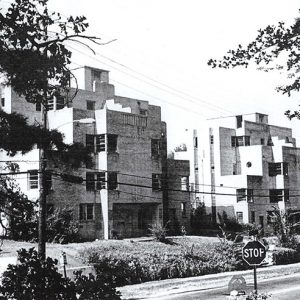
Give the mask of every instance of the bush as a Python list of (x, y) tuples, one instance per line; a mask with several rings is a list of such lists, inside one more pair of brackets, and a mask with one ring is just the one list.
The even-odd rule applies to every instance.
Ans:
[(79, 241), (79, 223), (73, 220), (73, 210), (68, 208), (57, 208), (53, 213), (48, 216), (47, 221), (47, 234), (46, 234), (48, 242), (52, 242), (64, 244), (66, 243), (77, 242)]
[[(189, 242), (186, 240), (184, 245), (178, 244), (162, 244), (153, 242), (125, 243), (118, 247), (116, 246), (121, 244), (114, 243), (107, 247), (95, 248), (85, 251), (88, 263), (93, 264), (97, 274), (106, 274), (115, 275), (117, 286), (132, 284), (155, 280), (159, 280), (203, 275), (228, 271), (232, 271), (241, 269), (241, 259), (237, 256), (234, 248), (231, 243), (221, 244), (223, 243), (201, 245), (192, 243), (185, 245)], [(186, 253), (184, 246), (193, 250)]]
[(300, 262), (300, 252), (297, 251), (297, 250), (285, 248), (279, 248), (274, 251), (274, 261), (276, 265), (280, 265), (289, 264)]
[(57, 266), (57, 261), (48, 257), (45, 261), (41, 260), (37, 252), (32, 248), (27, 251), (24, 249), (18, 250), (18, 257), (19, 263), (16, 265), (9, 265), (7, 270), (3, 273), (0, 291), (3, 300), (39, 300), (43, 299), (54, 300), (69, 300), (102, 299), (107, 299), (116, 300), (121, 299), (119, 292), (116, 291), (114, 277), (110, 277), (100, 274), (95, 277), (91, 274), (88, 276), (84, 276), (79, 272), (75, 273), (75, 279), (73, 282), (68, 278), (64, 278), (58, 271)]
[(149, 229), (151, 236), (155, 238), (155, 240), (162, 242), (166, 242), (167, 228), (160, 224), (155, 224), (151, 226), (150, 225)]

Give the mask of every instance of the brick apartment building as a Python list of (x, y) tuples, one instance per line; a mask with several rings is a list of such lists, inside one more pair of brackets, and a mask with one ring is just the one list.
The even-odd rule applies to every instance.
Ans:
[[(85, 239), (110, 238), (112, 232), (116, 232), (123, 237), (131, 237), (145, 235), (148, 231), (149, 225), (166, 222), (189, 226), (189, 192), (180, 182), (189, 175), (189, 164), (185, 162), (167, 162), (167, 135), (166, 124), (161, 121), (161, 107), (151, 105), (146, 101), (116, 96), (113, 85), (109, 83), (109, 71), (84, 66), (82, 70), (82, 81), (76, 97), (69, 102), (73, 89), (65, 97), (55, 98), (48, 103), (48, 127), (63, 132), (65, 143), (81, 142), (89, 149), (92, 156), (92, 163), (83, 165), (74, 170), (56, 160), (48, 161), (48, 169), (52, 171), (51, 182), (51, 191), (47, 197), (47, 204), (50, 211), (58, 207), (71, 207), (74, 212), (74, 217), (80, 221), (80, 233)], [(14, 175), (22, 190), (32, 199), (37, 199), (39, 195), (39, 152), (37, 148), (25, 155), (19, 155), (8, 159), (17, 161), (20, 167), (20, 171), (28, 171), (28, 176), (21, 175)], [(9, 113), (16, 112), (25, 115), (30, 123), (41, 122), (40, 107), (22, 100), (9, 88), (2, 88), (2, 95), (1, 108)], [(64, 181), (55, 175), (60, 173), (76, 175), (85, 179), (81, 185)], [(2, 161), (8, 158), (4, 152), (0, 152), (0, 156)], [(179, 181), (179, 187), (173, 185)]]
[(175, 158), (190, 158), (191, 164), (191, 176), (190, 180), (194, 187), (196, 202), (203, 201), (207, 207), (211, 209), (213, 221), (218, 221), (217, 214), (226, 211), (228, 215), (233, 216), (241, 223), (252, 223), (259, 224), (267, 230), (270, 230), (271, 211), (276, 207), (282, 210), (300, 211), (300, 205), (299, 189), (300, 183), (300, 149), (296, 147), (296, 142), (292, 135), (292, 129), (268, 124), (268, 115), (256, 113), (251, 114), (212, 120), (207, 124), (206, 129), (196, 130), (190, 133), (188, 145), (189, 152), (181, 152), (175, 153)]

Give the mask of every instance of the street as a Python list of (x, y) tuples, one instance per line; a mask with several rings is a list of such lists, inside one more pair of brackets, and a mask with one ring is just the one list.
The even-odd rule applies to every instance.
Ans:
[[(272, 295), (271, 300), (281, 300), (300, 299), (300, 274), (292, 275), (279, 277), (272, 279), (264, 280), (258, 283), (258, 292), (270, 292)], [(186, 292), (173, 295), (155, 298), (150, 299), (181, 300), (197, 300), (201, 299), (206, 300), (222, 300), (227, 299), (228, 294), (227, 287), (222, 288), (210, 289), (200, 291)], [(253, 290), (253, 282), (249, 282), (247, 285), (247, 293)]]

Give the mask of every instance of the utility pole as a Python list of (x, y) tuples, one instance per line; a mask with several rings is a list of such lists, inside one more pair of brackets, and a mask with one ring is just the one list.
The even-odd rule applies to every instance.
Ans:
[[(46, 186), (47, 182), (46, 171), (47, 163), (46, 150), (47, 152), (46, 145), (46, 141), (42, 140), (40, 148), (40, 182), (39, 205), (38, 228), (38, 252), (42, 260), (46, 260), (46, 199), (47, 195), (46, 194)], [(47, 119), (48, 90), (48, 77), (46, 76), (45, 84), (43, 91), (43, 97), (44, 95), (42, 106), (41, 104), (42, 110), (42, 121), (44, 131), (46, 132), (48, 126), (47, 125), (48, 120)], [(47, 46), (44, 51), (45, 59), (45, 64), (44, 68), (46, 68), (44, 71), (47, 76), (48, 72), (46, 67), (47, 57)], [(47, 38), (47, 27), (45, 27), (45, 35)]]
[[(39, 205), (38, 229), (38, 252), (42, 260), (45, 260), (46, 256), (46, 180), (47, 180), (46, 176), (46, 172), (47, 162), (45, 144), (42, 140), (40, 151), (40, 182)], [(44, 94), (44, 104), (42, 105), (42, 109), (43, 129), (46, 130), (47, 128), (47, 87), (45, 87)]]

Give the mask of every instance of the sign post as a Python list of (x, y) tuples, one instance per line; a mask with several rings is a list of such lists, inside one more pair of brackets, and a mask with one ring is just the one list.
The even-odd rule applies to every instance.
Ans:
[(243, 248), (242, 251), (242, 257), (248, 264), (249, 265), (254, 267), (254, 289), (256, 295), (257, 293), (257, 274), (256, 270), (257, 266), (261, 265), (266, 256), (266, 250), (264, 245), (259, 241), (255, 240), (256, 241), (251, 241), (246, 244)]

